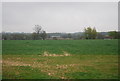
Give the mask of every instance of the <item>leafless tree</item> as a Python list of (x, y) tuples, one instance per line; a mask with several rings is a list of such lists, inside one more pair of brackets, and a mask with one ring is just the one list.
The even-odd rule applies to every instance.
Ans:
[(39, 34), (41, 32), (42, 28), (41, 26), (37, 25), (36, 24), (33, 30), (35, 31), (35, 33)]
[(36, 39), (40, 39), (45, 40), (47, 34), (46, 33), (42, 28), (40, 25), (35, 25), (34, 30), (36, 32), (33, 33), (33, 37), (36, 41)]

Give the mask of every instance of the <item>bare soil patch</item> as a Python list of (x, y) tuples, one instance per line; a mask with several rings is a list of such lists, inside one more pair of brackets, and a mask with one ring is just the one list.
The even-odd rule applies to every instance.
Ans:
[(42, 56), (51, 56), (55, 57), (62, 56), (72, 56), (72, 55), (64, 51), (63, 53), (65, 54), (51, 54), (48, 52), (46, 50)]

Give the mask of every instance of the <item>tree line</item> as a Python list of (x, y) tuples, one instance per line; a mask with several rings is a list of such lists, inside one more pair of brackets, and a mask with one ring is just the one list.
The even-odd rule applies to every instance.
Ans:
[(84, 28), (84, 32), (72, 33), (46, 33), (46, 31), (42, 29), (43, 28), (39, 25), (35, 25), (34, 29), (33, 27), (34, 32), (32, 33), (14, 33), (2, 32), (2, 39), (5, 40), (44, 40), (55, 39), (51, 37), (53, 36), (56, 37), (58, 36), (63, 39), (71, 39), (75, 40), (84, 39), (120, 39), (120, 32), (115, 31), (103, 32), (97, 32), (95, 28), (91, 28), (91, 27)]

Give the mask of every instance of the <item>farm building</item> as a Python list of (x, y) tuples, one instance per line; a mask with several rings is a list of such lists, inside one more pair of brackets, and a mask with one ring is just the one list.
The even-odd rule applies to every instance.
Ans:
[(59, 40), (64, 39), (60, 36), (51, 36), (51, 39), (55, 40)]

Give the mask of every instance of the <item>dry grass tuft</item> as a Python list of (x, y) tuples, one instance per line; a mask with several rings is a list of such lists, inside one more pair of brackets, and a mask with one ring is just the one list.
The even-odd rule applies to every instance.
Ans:
[(72, 55), (64, 51), (64, 54), (51, 54), (46, 51), (45, 51), (43, 55), (44, 56), (51, 56), (55, 57), (62, 56), (70, 56)]

